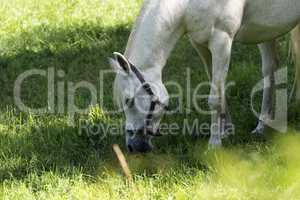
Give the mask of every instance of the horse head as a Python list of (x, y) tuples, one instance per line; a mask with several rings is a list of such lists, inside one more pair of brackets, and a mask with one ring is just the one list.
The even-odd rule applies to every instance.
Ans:
[(118, 106), (124, 111), (126, 119), (125, 127), (126, 137), (126, 146), (130, 152), (147, 152), (152, 150), (153, 146), (151, 141), (154, 136), (160, 135), (159, 130), (160, 122), (168, 102), (168, 96), (167, 91), (163, 84), (159, 79), (155, 80), (150, 80), (151, 75), (140, 71), (139, 69), (120, 53), (114, 53), (114, 58), (110, 58), (110, 64), (116, 73), (116, 76), (114, 84), (114, 98)]

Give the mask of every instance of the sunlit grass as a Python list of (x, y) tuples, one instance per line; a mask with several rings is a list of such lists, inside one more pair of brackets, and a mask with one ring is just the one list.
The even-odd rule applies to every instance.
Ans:
[[(47, 49), (53, 52), (61, 51), (78, 47), (90, 47), (106, 42), (106, 35), (104, 34), (97, 38), (98, 33), (93, 29), (98, 28), (107, 28), (121, 26), (127, 26), (132, 23), (137, 13), (139, 7), (142, 1), (134, 1), (130, 0), (118, 1), (107, 1), (89, 0), (85, 1), (75, 0), (56, 0), (52, 1), (32, 0), (28, 1), (20, 0), (15, 0), (11, 1), (1, 0), (0, 12), (0, 33), (1, 55), (12, 55), (16, 54), (18, 50), (25, 50), (37, 52)], [(69, 32), (73, 32), (72, 38), (62, 37), (58, 34), (62, 31)], [(76, 30), (82, 26), (88, 34)], [(52, 35), (51, 32), (57, 32), (58, 35)]]
[[(236, 134), (225, 142), (225, 147), (215, 151), (208, 151), (206, 138), (195, 138), (191, 136), (172, 136), (156, 140), (156, 151), (147, 155), (126, 155), (133, 174), (137, 190), (126, 180), (111, 149), (112, 143), (119, 143), (123, 148), (124, 139), (122, 135), (110, 136), (98, 141), (98, 137), (89, 137), (79, 133), (79, 125), (70, 126), (68, 114), (38, 116), (28, 113), (19, 112), (13, 101), (13, 85), (17, 76), (28, 69), (46, 69), (50, 67), (67, 72), (64, 81), (76, 81), (87, 80), (95, 85), (99, 84), (98, 76), (99, 70), (108, 69), (107, 57), (114, 51), (123, 51), (131, 28), (143, 0), (54, 0), (50, 1), (34, 0), (0, 0), (0, 150), (0, 199), (54, 199), (198, 199), (256, 199), (300, 199), (300, 134), (291, 129), (290, 134), (268, 133), (267, 141), (250, 137), (249, 133), (256, 123), (256, 119), (251, 113), (248, 98), (251, 87), (260, 79), (259, 56), (256, 48), (237, 45), (233, 53), (233, 62), (229, 77), (238, 85), (229, 92), (232, 116), (237, 126)], [(194, 70), (192, 76), (192, 86), (206, 79), (204, 70), (195, 52), (188, 43), (187, 39), (183, 38), (174, 51), (164, 72), (164, 80), (176, 80), (183, 85), (185, 72), (179, 67), (187, 66)], [(37, 107), (43, 106), (47, 95), (45, 80), (34, 79), (25, 84), (23, 98), (27, 104)], [(84, 119), (91, 123), (111, 124), (119, 120), (120, 116), (107, 116), (103, 108), (94, 105), (87, 116), (76, 116), (76, 120)], [(202, 116), (195, 112), (188, 115), (175, 114), (164, 119), (164, 121), (182, 124), (183, 118), (193, 119), (197, 118), (205, 122), (209, 122), (209, 116)], [(108, 108), (112, 108), (112, 75), (104, 81), (105, 95), (100, 97)], [(89, 98), (83, 91), (75, 97), (79, 106), (85, 105)], [(292, 105), (290, 115), (294, 124), (300, 120), (296, 105)], [(289, 66), (289, 73), (293, 73), (292, 63), (282, 60), (283, 64)], [(280, 49), (282, 54), (287, 55), (284, 41)]]

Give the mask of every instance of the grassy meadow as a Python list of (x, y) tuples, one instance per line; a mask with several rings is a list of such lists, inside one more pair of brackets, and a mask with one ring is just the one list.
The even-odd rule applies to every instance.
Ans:
[[(154, 141), (156, 148), (153, 152), (146, 155), (126, 155), (133, 174), (137, 190), (129, 184), (123, 174), (111, 148), (112, 144), (117, 143), (125, 150), (122, 133), (101, 138), (89, 135), (79, 134), (79, 123), (82, 118), (92, 123), (111, 124), (123, 119), (122, 114), (108, 115), (105, 110), (113, 109), (112, 86), (114, 75), (105, 76), (105, 80), (100, 80), (99, 71), (109, 69), (107, 58), (115, 51), (123, 52), (134, 21), (143, 2), (142, 0), (53, 0), (49, 1), (37, 0), (0, 0), (0, 161), (0, 199), (10, 200), (15, 199), (23, 200), (40, 199), (54, 200), (65, 199), (188, 199), (226, 199), (230, 200), (247, 199), (300, 199), (300, 136), (299, 131), (300, 110), (296, 103), (289, 103), (289, 133), (283, 134), (268, 130), (265, 136), (255, 138), (249, 134), (256, 124), (256, 118), (252, 113), (249, 99), (252, 87), (261, 79), (260, 55), (255, 45), (235, 44), (229, 79), (237, 84), (228, 91), (228, 100), (233, 120), (236, 126), (235, 134), (226, 139), (222, 149), (214, 151), (207, 151), (207, 136), (202, 136), (181, 134), (165, 136)], [(37, 115), (20, 111), (14, 102), (14, 83), (19, 75), (29, 69), (64, 71), (64, 77), (55, 76), (55, 89), (59, 82), (72, 82), (87, 81), (100, 88), (99, 81), (103, 82), (104, 93), (98, 96), (98, 104), (91, 108), (88, 114), (75, 116), (75, 125), (71, 125), (70, 118), (67, 113)], [(206, 73), (195, 51), (185, 37), (180, 40), (172, 54), (164, 71), (164, 81), (175, 80), (185, 87), (186, 67), (191, 68), (191, 90), (193, 91), (199, 81), (207, 81)], [(47, 78), (39, 76), (32, 76), (23, 83), (21, 96), (26, 105), (36, 108), (47, 106)], [(288, 90), (292, 89), (294, 69), (293, 63), (289, 58), (288, 36), (280, 39), (279, 51), (281, 67), (288, 67)], [(197, 119), (201, 122), (210, 122), (210, 116), (200, 115), (192, 108), (186, 108), (190, 113), (174, 113), (164, 117), (163, 121), (167, 123), (175, 122), (183, 126), (183, 119), (192, 120)], [(90, 102), (91, 96), (84, 90), (78, 90), (74, 100), (77, 106), (84, 108)], [(257, 95), (254, 106), (258, 109), (261, 97)], [(200, 104), (206, 108), (208, 103), (204, 99)], [(62, 108), (67, 108), (66, 94)], [(169, 93), (175, 92), (175, 88), (169, 87)], [(208, 94), (209, 88), (204, 88), (203, 94)], [(55, 91), (54, 95), (55, 101), (60, 96)], [(177, 103), (171, 102), (171, 107)]]

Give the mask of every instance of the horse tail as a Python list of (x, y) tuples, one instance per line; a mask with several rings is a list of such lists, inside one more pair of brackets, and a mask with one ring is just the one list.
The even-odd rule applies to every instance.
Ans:
[(291, 36), (292, 48), (293, 53), (296, 67), (296, 70), (295, 79), (297, 87), (296, 90), (296, 97), (299, 102), (300, 100), (300, 23), (292, 32)]

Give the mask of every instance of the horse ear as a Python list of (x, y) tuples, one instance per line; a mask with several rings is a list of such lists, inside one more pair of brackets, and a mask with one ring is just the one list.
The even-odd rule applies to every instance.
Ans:
[(110, 58), (109, 56), (108, 60), (110, 65), (115, 73), (124, 75), (125, 77), (127, 74), (123, 69), (118, 62), (118, 61), (113, 58)]
[(121, 53), (115, 52), (113, 54), (115, 59), (112, 59), (116, 62), (112, 62), (111, 58), (110, 61), (110, 62), (114, 69), (115, 70), (120, 71), (120, 70), (126, 73), (127, 74), (129, 74), (131, 70), (129, 62)]

